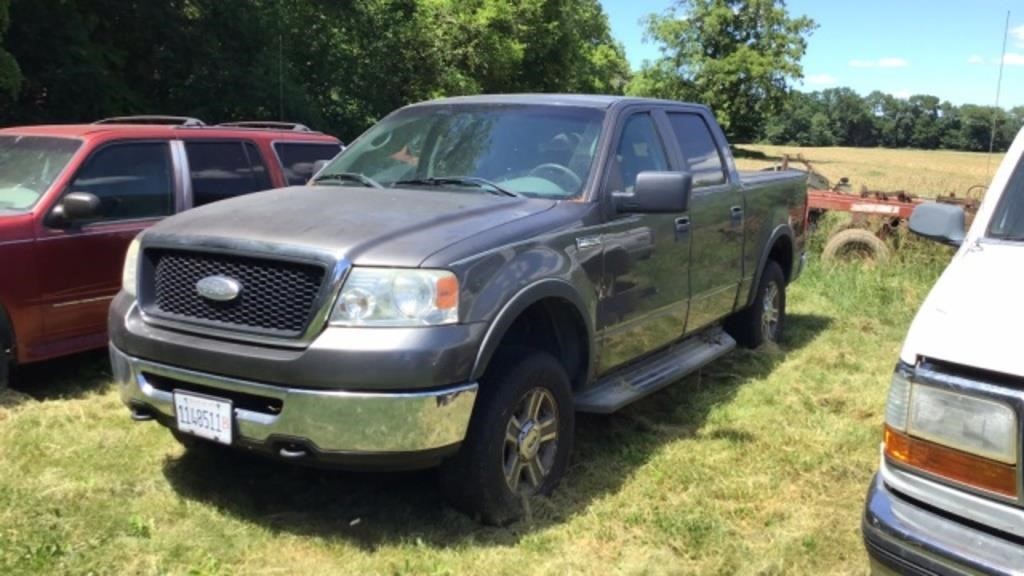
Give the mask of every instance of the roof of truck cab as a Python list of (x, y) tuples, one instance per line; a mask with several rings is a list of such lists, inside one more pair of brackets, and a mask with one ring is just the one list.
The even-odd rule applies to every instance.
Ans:
[(412, 106), (446, 105), (451, 104), (508, 104), (531, 105), (557, 105), (606, 109), (618, 104), (626, 104), (637, 103), (682, 105), (705, 108), (703, 105), (668, 100), (623, 96), (583, 94), (526, 94), (489, 94), (443, 98), (414, 104)]
[(0, 129), (0, 135), (23, 135), (44, 136), (86, 139), (108, 136), (123, 136), (131, 138), (186, 138), (198, 136), (205, 138), (237, 138), (244, 137), (256, 139), (321, 141), (328, 142), (338, 142), (337, 138), (320, 132), (230, 127), (212, 125), (195, 127), (137, 124), (64, 124), (60, 125), (39, 125), (17, 126)]

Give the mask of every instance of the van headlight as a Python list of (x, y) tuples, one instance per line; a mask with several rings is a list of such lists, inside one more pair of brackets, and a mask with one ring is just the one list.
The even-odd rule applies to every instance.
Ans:
[(1011, 496), (1017, 494), (1016, 471), (1019, 429), (1017, 415), (1010, 406), (1002, 402), (914, 381), (911, 370), (901, 365), (893, 376), (886, 407), (885, 454), (903, 464), (980, 488)]
[(137, 273), (139, 256), (140, 242), (137, 236), (130, 244), (126, 252), (122, 275), (122, 290), (135, 298), (137, 294)]
[(458, 302), (459, 288), (458, 281), (454, 274), (445, 270), (366, 268), (355, 267), (351, 270), (338, 297), (330, 318), (330, 324), (337, 326), (401, 327), (455, 324), (458, 320)]

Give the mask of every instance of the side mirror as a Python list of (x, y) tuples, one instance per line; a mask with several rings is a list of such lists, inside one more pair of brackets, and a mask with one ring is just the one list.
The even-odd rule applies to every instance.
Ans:
[(93, 219), (99, 215), (101, 201), (96, 195), (86, 192), (71, 192), (63, 197), (58, 205), (53, 209), (50, 220), (56, 225), (67, 225), (75, 222)]
[(960, 246), (965, 237), (965, 214), (962, 206), (933, 202), (919, 204), (912, 212), (909, 222), (909, 229), (914, 233), (926, 238), (945, 244), (953, 246)]
[(692, 174), (685, 172), (667, 172), (645, 171), (638, 174), (632, 193), (620, 193), (614, 195), (616, 208), (619, 212), (634, 213), (678, 213), (686, 211), (692, 185)]

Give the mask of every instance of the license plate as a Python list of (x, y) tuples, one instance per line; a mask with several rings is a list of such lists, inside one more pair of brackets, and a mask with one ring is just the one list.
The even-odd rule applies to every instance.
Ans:
[(177, 391), (173, 392), (178, 430), (187, 433), (224, 444), (232, 444), (232, 403), (226, 400)]

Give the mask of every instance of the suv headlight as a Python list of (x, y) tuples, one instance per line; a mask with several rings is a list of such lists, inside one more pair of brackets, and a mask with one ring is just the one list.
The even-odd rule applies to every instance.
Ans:
[(886, 408), (885, 453), (895, 461), (972, 486), (1014, 497), (1017, 493), (1016, 478), (1018, 424), (1016, 412), (1009, 406), (999, 401), (913, 381), (913, 373), (901, 365), (893, 376)]
[(453, 324), (458, 321), (458, 302), (459, 288), (458, 281), (453, 273), (443, 270), (364, 268), (355, 267), (351, 270), (338, 297), (330, 318), (330, 324), (337, 326), (403, 327)]
[(122, 276), (122, 289), (132, 297), (136, 297), (137, 289), (137, 273), (139, 256), (140, 242), (137, 236), (131, 243), (128, 248), (125, 257)]

